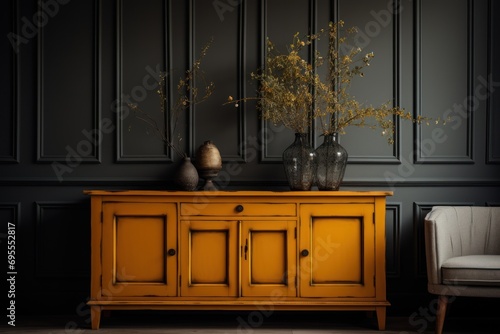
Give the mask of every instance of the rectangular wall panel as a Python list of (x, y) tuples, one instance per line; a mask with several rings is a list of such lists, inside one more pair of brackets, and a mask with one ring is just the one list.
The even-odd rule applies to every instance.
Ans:
[[(400, 3), (401, 1), (374, 0), (353, 1), (339, 0), (338, 12), (339, 20), (345, 21), (344, 30), (355, 26), (358, 31), (349, 38), (342, 49), (361, 47), (361, 57), (372, 51), (375, 55), (369, 66), (363, 70), (363, 77), (355, 76), (352, 80), (352, 84), (348, 91), (350, 95), (355, 97), (357, 101), (366, 106), (378, 107), (387, 102), (392, 102), (392, 105), (408, 109), (408, 106), (401, 106), (400, 89), (401, 72), (400, 67), (400, 36), (401, 32), (400, 17), (399, 12), (406, 9)], [(399, 119), (391, 117), (395, 123), (394, 144), (388, 145), (387, 138), (381, 135), (381, 128), (373, 129), (353, 126), (346, 128), (346, 134), (340, 136), (340, 141), (349, 153), (349, 163), (361, 164), (365, 163), (384, 164), (395, 164), (400, 163), (399, 157), (401, 153), (400, 141), (401, 137)], [(374, 123), (372, 119), (367, 121)]]
[(35, 235), (36, 253), (36, 277), (41, 278), (52, 278), (59, 279), (87, 277), (89, 275), (90, 261), (90, 223), (90, 209), (88, 204), (60, 202), (36, 202), (36, 231)]
[(19, 19), (18, 14), (18, 1), (14, 0), (9, 0), (3, 4), (0, 23), (1, 35), (5, 37), (0, 45), (0, 53), (2, 56), (2, 61), (0, 64), (0, 71), (2, 75), (0, 78), (0, 88), (2, 92), (2, 99), (3, 103), (0, 107), (0, 131), (1, 135), (0, 146), (0, 163), (18, 163), (19, 138), (18, 119), (19, 110), (18, 101), (18, 84), (19, 78), (18, 61), (17, 56), (21, 46), (25, 46), (21, 43), (21, 38), (17, 23)]
[(249, 78), (245, 76), (246, 62), (246, 41), (245, 26), (247, 17), (247, 1), (241, 1), (230, 2), (222, 10), (213, 1), (191, 0), (190, 5), (191, 42), (190, 49), (190, 64), (200, 58), (200, 50), (213, 38), (213, 42), (201, 63), (201, 72), (195, 78), (194, 84), (198, 91), (199, 98), (204, 95), (207, 84), (213, 81), (216, 85), (214, 93), (204, 102), (192, 106), (190, 117), (190, 152), (194, 153), (198, 147), (209, 139), (218, 147), (223, 161), (236, 161), (241, 162), (245, 160), (243, 144), (246, 129), (245, 118), (246, 103), (240, 103), (237, 108), (234, 104), (222, 106), (230, 94), (236, 100), (241, 98)]
[(95, 163), (100, 161), (98, 139), (92, 133), (99, 128), (100, 116), (99, 100), (100, 90), (99, 84), (100, 42), (99, 34), (100, 24), (99, 12), (100, 0), (71, 2), (60, 8), (58, 14), (50, 16), (44, 15), (51, 22), (39, 27), (37, 51), (38, 55), (38, 141), (37, 162), (68, 161), (68, 156), (74, 156), (78, 161)]
[[(118, 145), (116, 154), (118, 162), (139, 162), (172, 161), (174, 152), (165, 145), (163, 139), (177, 136), (172, 130), (170, 108), (175, 102), (176, 96), (171, 92), (177, 89), (171, 85), (184, 74), (182, 69), (171, 67), (170, 56), (171, 48), (170, 44), (171, 24), (170, 1), (157, 0), (144, 2), (132, 0), (117, 0), (117, 93), (117, 139)], [(162, 112), (158, 91), (160, 78), (160, 72), (168, 72), (165, 92), (168, 100), (164, 112)], [(135, 104), (143, 111), (138, 113), (133, 111), (128, 104)], [(177, 126), (183, 129), (182, 123)]]
[[(429, 126), (423, 125), (417, 126), (415, 142), (415, 159), (417, 163), (473, 163), (473, 157), (472, 153), (474, 109), (480, 108), (473, 96), (473, 84), (474, 72), (473, 67), (474, 46), (473, 4), (471, 0), (446, 0), (442, 1), (420, 0), (415, 2), (415, 50), (416, 54), (415, 75), (416, 84), (415, 89), (415, 108), (416, 114), (432, 118)], [(435, 125), (433, 120), (450, 118), (446, 125)], [(450, 7), (454, 7), (454, 15), (448, 15), (444, 21), (442, 16)]]
[(391, 278), (395, 278), (399, 277), (400, 273), (400, 255), (401, 251), (400, 246), (400, 242), (401, 234), (400, 236), (401, 216), (401, 203), (388, 203), (386, 206), (386, 270), (387, 276)]
[(500, 58), (500, 43), (497, 42), (500, 38), (500, 23), (498, 19), (500, 16), (500, 6), (498, 1), (490, 0), (488, 8), (489, 12), (488, 23), (488, 67), (487, 72), (488, 78), (485, 78), (487, 83), (487, 87), (483, 87), (488, 91), (488, 103), (487, 118), (488, 127), (487, 146), (488, 150), (487, 163), (496, 164), (500, 164), (500, 131), (497, 130), (500, 128), (500, 91), (499, 87), (500, 77), (500, 66), (498, 62)]

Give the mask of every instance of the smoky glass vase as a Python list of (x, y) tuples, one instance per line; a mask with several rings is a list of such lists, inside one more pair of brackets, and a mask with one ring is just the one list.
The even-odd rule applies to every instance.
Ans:
[(283, 151), (283, 162), (287, 179), (291, 190), (299, 190), (301, 191), (310, 190), (314, 183), (316, 170), (316, 155), (314, 149), (310, 146), (307, 133), (296, 133), (294, 142)]
[(348, 153), (338, 142), (338, 133), (324, 135), (324, 141), (316, 150), (317, 161), (316, 184), (319, 190), (338, 190), (343, 179), (348, 157)]

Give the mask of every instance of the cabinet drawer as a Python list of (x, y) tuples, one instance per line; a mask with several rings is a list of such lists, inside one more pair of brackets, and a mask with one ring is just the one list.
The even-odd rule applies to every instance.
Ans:
[(293, 203), (273, 204), (265, 203), (239, 203), (181, 203), (180, 209), (181, 215), (188, 216), (269, 216), (296, 216), (296, 205)]

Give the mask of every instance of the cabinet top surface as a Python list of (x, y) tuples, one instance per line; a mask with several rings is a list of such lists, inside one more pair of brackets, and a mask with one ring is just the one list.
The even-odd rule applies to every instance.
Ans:
[(212, 197), (241, 197), (245, 196), (256, 197), (347, 197), (379, 197), (392, 196), (394, 192), (390, 191), (244, 191), (240, 190), (234, 191), (169, 191), (147, 190), (124, 190), (117, 191), (101, 190), (85, 190), (84, 193), (93, 196), (153, 196), (176, 197), (191, 197), (195, 196)]

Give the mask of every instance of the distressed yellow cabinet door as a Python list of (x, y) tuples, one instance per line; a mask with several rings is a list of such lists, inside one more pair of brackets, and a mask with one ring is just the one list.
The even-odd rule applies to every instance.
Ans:
[(375, 249), (374, 206), (369, 204), (305, 204), (300, 206), (300, 247), (299, 251), (300, 263), (300, 296), (305, 297), (375, 297)]
[(181, 224), (180, 256), (181, 264), (181, 296), (238, 296), (238, 262), (238, 221), (191, 221), (183, 220)]
[(103, 203), (102, 239), (108, 241), (102, 244), (102, 296), (177, 296), (177, 290), (177, 221), (176, 205), (171, 203)]
[(242, 223), (241, 244), (241, 273), (242, 297), (253, 296), (266, 296), (272, 298), (279, 298), (282, 296), (296, 297), (296, 285), (295, 281), (296, 277), (296, 221), (246, 221)]

